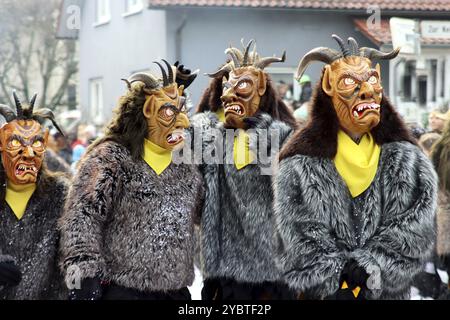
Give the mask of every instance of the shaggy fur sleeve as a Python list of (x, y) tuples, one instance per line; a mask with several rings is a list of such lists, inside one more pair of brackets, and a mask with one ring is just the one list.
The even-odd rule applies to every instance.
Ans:
[(65, 273), (70, 266), (78, 267), (81, 273), (81, 279), (105, 275), (105, 263), (102, 251), (103, 233), (102, 229), (107, 217), (113, 209), (112, 205), (115, 194), (115, 187), (121, 183), (118, 179), (120, 177), (119, 170), (120, 166), (119, 159), (120, 149), (114, 148), (108, 143), (104, 143), (92, 151), (82, 163), (70, 189), (64, 210), (64, 214), (60, 221), (61, 239), (60, 245), (61, 255), (61, 267)]
[(285, 282), (294, 289), (300, 292), (308, 291), (321, 298), (331, 295), (338, 289), (340, 273), (345, 263), (345, 253), (336, 246), (336, 242), (327, 220), (328, 215), (323, 207), (323, 203), (319, 200), (306, 196), (307, 189), (317, 189), (317, 185), (305, 183), (313, 173), (308, 171), (308, 165), (301, 161), (302, 156), (296, 156), (281, 161), (275, 180), (274, 196), (275, 196), (274, 208), (276, 223), (276, 239), (277, 247), (276, 252), (278, 265), (284, 275)]
[(369, 284), (373, 289), (372, 294), (376, 296), (381, 294), (385, 297), (394, 297), (408, 290), (413, 277), (420, 272), (424, 262), (431, 255), (435, 241), (435, 219), (437, 196), (437, 178), (431, 163), (428, 159), (417, 147), (407, 143), (393, 143), (384, 150), (387, 154), (383, 157), (385, 160), (383, 166), (384, 202), (382, 206), (382, 216), (376, 232), (365, 244), (362, 249), (358, 249), (351, 255), (372, 274)]

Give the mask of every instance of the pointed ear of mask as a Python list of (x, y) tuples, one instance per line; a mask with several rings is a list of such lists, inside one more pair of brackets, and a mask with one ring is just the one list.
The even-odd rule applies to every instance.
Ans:
[(329, 96), (332, 97), (334, 94), (334, 90), (331, 85), (331, 73), (332, 73), (330, 65), (326, 65), (325, 68), (325, 70), (322, 82), (322, 88), (325, 93)]
[(260, 70), (258, 74), (258, 92), (259, 96), (263, 96), (264, 95), (266, 91), (267, 83), (266, 74), (262, 71)]
[(154, 112), (155, 111), (151, 110), (151, 107), (154, 97), (153, 95), (149, 96), (146, 96), (146, 100), (143, 106), (143, 114), (145, 118), (149, 119), (153, 117), (154, 116)]

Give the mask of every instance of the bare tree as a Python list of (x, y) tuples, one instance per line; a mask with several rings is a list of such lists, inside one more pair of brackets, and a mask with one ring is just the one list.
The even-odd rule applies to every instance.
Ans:
[(54, 109), (59, 106), (66, 104), (66, 94), (68, 86), (73, 79), (77, 72), (76, 43), (72, 40), (62, 40), (56, 38), (56, 30), (60, 0), (0, 0), (0, 103), (12, 104), (12, 90), (16, 90), (23, 98), (29, 100), (35, 91), (39, 94), (39, 105)]

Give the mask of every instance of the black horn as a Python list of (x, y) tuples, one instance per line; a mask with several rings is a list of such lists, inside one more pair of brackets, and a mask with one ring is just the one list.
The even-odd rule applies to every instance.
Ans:
[(332, 38), (335, 39), (339, 46), (341, 50), (344, 57), (346, 57), (350, 55), (350, 51), (349, 50), (346, 46), (344, 42), (340, 37), (333, 33)]
[(16, 93), (16, 91), (13, 91), (13, 95), (16, 107), (17, 113), (17, 118), (21, 119), (23, 116), (23, 108), (21, 102)]
[(168, 78), (169, 84), (172, 84), (174, 81), (174, 75), (172, 67), (165, 59), (162, 59), (162, 60), (166, 65), (168, 69), (168, 74), (169, 72)]
[(169, 85), (169, 82), (167, 74), (164, 68), (160, 63), (155, 61), (154, 63), (158, 65), (160, 67), (162, 75), (163, 81), (163, 87), (165, 87)]

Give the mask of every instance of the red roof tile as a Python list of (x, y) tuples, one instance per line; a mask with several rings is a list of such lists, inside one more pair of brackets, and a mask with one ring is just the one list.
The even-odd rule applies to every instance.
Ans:
[(373, 5), (379, 6), (381, 10), (420, 11), (450, 11), (450, 0), (360, 0), (349, 0), (345, 1), (333, 0), (149, 0), (149, 6), (154, 7), (192, 6), (221, 7), (253, 7), (276, 8), (322, 9), (364, 10)]
[[(354, 23), (361, 33), (365, 35), (369, 39), (377, 45), (380, 46), (383, 44), (391, 44), (392, 42), (389, 20), (385, 19), (382, 19), (379, 28), (374, 28), (372, 25), (369, 29), (366, 22), (366, 19), (354, 19)], [(421, 37), (421, 45), (450, 45), (450, 39), (440, 38), (427, 38)]]

